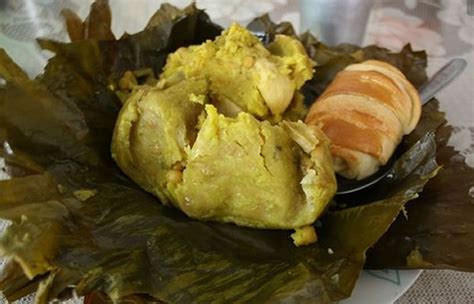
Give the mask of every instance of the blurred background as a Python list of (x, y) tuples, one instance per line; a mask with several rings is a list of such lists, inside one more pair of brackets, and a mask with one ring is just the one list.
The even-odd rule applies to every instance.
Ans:
[[(310, 30), (324, 42), (331, 45), (340, 43), (369, 44), (374, 43), (396, 50), (409, 41), (415, 49), (426, 49), (430, 56), (438, 57), (461, 56), (472, 52), (474, 43), (474, 17), (468, 14), (468, 5), (473, 0), (258, 0), (195, 0), (197, 6), (205, 9), (214, 21), (226, 27), (233, 21), (245, 24), (255, 17), (268, 12), (275, 21), (291, 21), (299, 32)], [(72, 9), (82, 17), (86, 17), (91, 0), (0, 0), (0, 45), (11, 50), (12, 56), (32, 74), (41, 72), (41, 66), (37, 62), (44, 62), (44, 58), (35, 46), (34, 41), (35, 37), (46, 37), (64, 41), (67, 37), (60, 12), (64, 8)], [(112, 23), (114, 33), (118, 36), (125, 32), (133, 33), (142, 29), (148, 20), (164, 1), (160, 0), (134, 0), (132, 8), (129, 0), (110, 0), (113, 18)], [(171, 0), (167, 2), (182, 8), (189, 4), (192, 0)]]

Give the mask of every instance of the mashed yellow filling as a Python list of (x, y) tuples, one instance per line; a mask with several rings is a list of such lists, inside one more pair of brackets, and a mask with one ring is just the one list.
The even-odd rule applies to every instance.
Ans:
[[(295, 244), (304, 245), (316, 241), (316, 235), (310, 226), (322, 213), (335, 192), (336, 184), (327, 139), (318, 128), (309, 126), (300, 121), (285, 120), (288, 109), (294, 100), (301, 102), (301, 94), (297, 91), (312, 74), (311, 63), (299, 42), (291, 37), (281, 36), (267, 49), (247, 31), (239, 26), (234, 25), (214, 41), (209, 41), (201, 45), (181, 49), (170, 56), (158, 86), (141, 86), (136, 88), (124, 105), (117, 120), (112, 143), (112, 156), (123, 171), (143, 188), (157, 196), (164, 204), (172, 204), (192, 218), (233, 223), (247, 227), (278, 229), (297, 229)], [(294, 111), (290, 114), (294, 118), (299, 115)], [(282, 87), (286, 92), (277, 92)]]
[[(243, 27), (234, 24), (214, 41), (208, 41), (200, 45), (181, 48), (169, 56), (160, 79), (163, 86), (168, 86), (183, 79), (201, 78), (208, 81), (213, 103), (220, 112), (228, 116), (234, 116), (242, 111), (250, 113), (260, 118), (273, 118), (279, 121), (283, 114), (292, 102), (302, 102), (296, 96), (299, 88), (303, 85), (305, 81), (311, 78), (313, 73), (311, 61), (300, 42), (292, 37), (277, 35), (274, 41), (266, 49), (259, 40)], [(304, 111), (299, 118), (303, 118)]]

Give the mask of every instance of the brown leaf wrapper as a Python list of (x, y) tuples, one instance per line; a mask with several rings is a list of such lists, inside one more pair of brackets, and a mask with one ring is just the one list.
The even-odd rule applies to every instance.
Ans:
[[(0, 288), (9, 300), (19, 299), (37, 289), (37, 303), (72, 297), (73, 291), (79, 295), (95, 294), (116, 301), (128, 300), (135, 302), (156, 300), (177, 303), (202, 302), (270, 302), (327, 303), (348, 297), (365, 263), (365, 252), (384, 236), (371, 252), (370, 265), (377, 267), (403, 266), (408, 255), (411, 267), (448, 267), (472, 270), (472, 237), (458, 221), (470, 215), (468, 209), (451, 210), (453, 217), (432, 216), (438, 205), (434, 200), (445, 197), (473, 172), (442, 177), (448, 166), (441, 171), (439, 179), (444, 183), (433, 193), (441, 193), (427, 201), (424, 196), (407, 205), (409, 220), (399, 218), (394, 229), (388, 229), (407, 202), (416, 198), (428, 180), (437, 174), (439, 168), (435, 160), (436, 145), (444, 142), (427, 130), (435, 129), (445, 121), (434, 106), (427, 107), (416, 133), (405, 140), (406, 152), (395, 167), (391, 177), (370, 189), (371, 196), (339, 198), (317, 224), (319, 243), (298, 249), (292, 245), (287, 231), (256, 230), (230, 225), (191, 220), (177, 210), (163, 205), (128, 179), (115, 165), (110, 156), (110, 140), (116, 116), (121, 105), (116, 84), (125, 72), (148, 68), (158, 75), (168, 54), (181, 46), (200, 43), (217, 35), (221, 29), (210, 21), (206, 14), (192, 6), (183, 10), (165, 6), (152, 17), (145, 31), (108, 42), (106, 38), (78, 40), (68, 44), (42, 40), (39, 45), (56, 53), (44, 71), (35, 81), (25, 78), (19, 67), (12, 66), (12, 61), (0, 51), (0, 73), (8, 82), (0, 88), (0, 138), (3, 148), (1, 153), (12, 179), (0, 182), (0, 216), (12, 222), (0, 240), (0, 253), (10, 259), (0, 278)], [(307, 84), (307, 98), (324, 88), (320, 83), (329, 81), (337, 69), (367, 56), (396, 61), (412, 79), (423, 80), (426, 56), (407, 48), (398, 55), (375, 47), (362, 56), (355, 46), (319, 51), (302, 37), (310, 54), (318, 61), (317, 56), (327, 54), (326, 64), (320, 59), (317, 77)], [(440, 227), (454, 235), (463, 232), (463, 240), (433, 238), (431, 243), (413, 235), (412, 247), (390, 247), (393, 241), (417, 231), (435, 231)], [(449, 242), (459, 259), (440, 260), (441, 241)], [(267, 19), (265, 31), (292, 33), (287, 24), (274, 31)], [(71, 27), (80, 25), (73, 19)]]

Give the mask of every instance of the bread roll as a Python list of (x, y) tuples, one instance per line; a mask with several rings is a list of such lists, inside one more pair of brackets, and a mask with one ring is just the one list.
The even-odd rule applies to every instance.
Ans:
[(421, 104), (418, 93), (413, 86), (397, 68), (385, 62), (374, 60), (369, 60), (361, 63), (350, 65), (336, 75), (334, 80), (312, 106), (306, 118), (306, 123), (320, 127), (332, 142), (331, 152), (333, 157), (335, 172), (347, 178), (360, 180), (369, 176), (377, 171), (379, 167), (387, 163), (403, 136), (413, 131), (419, 120), (421, 112)]

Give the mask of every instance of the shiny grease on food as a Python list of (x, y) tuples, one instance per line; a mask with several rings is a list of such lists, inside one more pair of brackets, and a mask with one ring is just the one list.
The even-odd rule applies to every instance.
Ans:
[(289, 120), (305, 114), (291, 103), (302, 102), (298, 90), (312, 74), (312, 65), (300, 43), (295, 38), (280, 36), (267, 49), (245, 29), (235, 24), (214, 41), (208, 41), (201, 45), (180, 49), (169, 57), (158, 86), (137, 86), (124, 105), (117, 120), (112, 145), (112, 155), (122, 170), (143, 188), (157, 196), (164, 204), (172, 204), (193, 218), (233, 223), (247, 227), (278, 229), (297, 229), (294, 239), (296, 245), (305, 245), (317, 240), (312, 225), (325, 209), (335, 192), (336, 184), (327, 137), (316, 127)]

